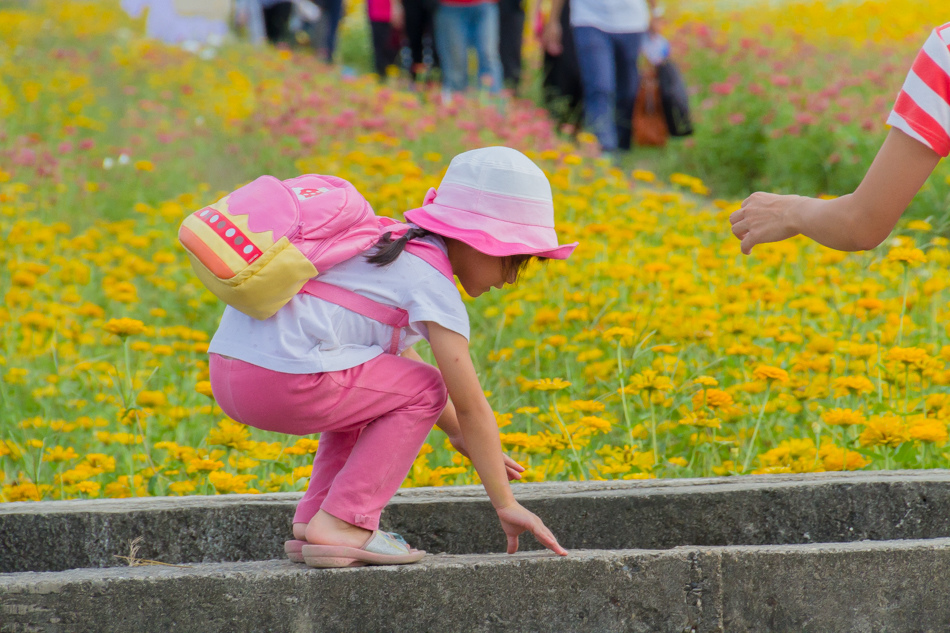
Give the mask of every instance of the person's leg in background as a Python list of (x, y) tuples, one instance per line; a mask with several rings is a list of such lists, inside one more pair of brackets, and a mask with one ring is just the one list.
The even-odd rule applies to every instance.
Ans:
[(616, 76), (613, 46), (609, 34), (592, 27), (573, 27), (574, 42), (583, 90), (586, 127), (596, 135), (603, 152), (608, 153), (616, 152), (618, 145), (617, 131), (614, 112), (616, 96)]
[(326, 36), (325, 35), (326, 57), (326, 62), (332, 63), (335, 50), (339, 23), (342, 17), (343, 11), (343, 0), (321, 0), (320, 5), (324, 12), (324, 16), (321, 16), (321, 20), (325, 20)]
[(265, 30), (267, 38), (273, 45), (284, 43), (288, 43), (290, 38), (289, 27), (289, 23), (292, 7), (292, 3), (288, 1), (266, 3), (262, 4)]
[(443, 99), (451, 100), (453, 94), (462, 92), (466, 89), (468, 81), (468, 71), (466, 13), (468, 7), (445, 5), (441, 5), (435, 14), (435, 31), (436, 45), (442, 67)]
[(394, 30), (390, 22), (374, 21), (370, 21), (371, 33), (374, 56), (374, 67), (376, 72), (380, 77), (381, 81), (385, 80), (387, 68), (396, 63), (398, 53), (398, 49), (393, 46), (393, 42)]
[(495, 93), (500, 92), (502, 85), (502, 67), (499, 52), (499, 8), (496, 2), (484, 2), (467, 8), (470, 12), (470, 44), (475, 47), (478, 61), (479, 87), (487, 85), (490, 92)]
[(403, 5), (405, 17), (405, 30), (411, 54), (411, 61), (410, 74), (413, 81), (417, 80), (419, 73), (424, 71), (424, 49), (423, 38), (426, 27), (425, 19), (427, 14), (424, 8), (424, 0), (403, 0)]
[(614, 45), (616, 65), (616, 97), (615, 106), (618, 149), (622, 151), (630, 150), (632, 141), (632, 119), (639, 83), (639, 76), (637, 64), (644, 33), (619, 33), (610, 35)]
[(522, 74), (522, 53), (525, 18), (524, 0), (499, 0), (498, 4), (499, 14), (499, 54), (502, 66), (504, 87), (511, 89), (517, 94)]

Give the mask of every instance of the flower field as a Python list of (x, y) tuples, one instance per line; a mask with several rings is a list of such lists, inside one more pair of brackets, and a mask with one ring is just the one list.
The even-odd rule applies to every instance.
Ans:
[[(833, 5), (809, 1), (743, 15), (673, 11), (669, 29), (694, 36), (678, 38), (676, 56), (696, 91), (697, 136), (660, 154), (644, 153), (642, 167), (626, 173), (601, 160), (589, 134), (566, 144), (543, 112), (528, 101), (495, 102), (479, 95), (441, 107), (434, 92), (408, 93), (340, 73), (296, 52), (262, 51), (238, 44), (183, 50), (140, 39), (140, 27), (109, 2), (0, 3), (0, 358), (0, 497), (3, 501), (303, 490), (318, 439), (288, 437), (250, 429), (227, 419), (210, 399), (206, 349), (223, 307), (195, 279), (175, 236), (182, 217), (264, 172), (285, 178), (304, 172), (333, 173), (354, 182), (380, 214), (395, 216), (418, 205), (455, 153), (478, 146), (505, 143), (529, 153), (551, 176), (561, 240), (582, 242), (570, 260), (531, 267), (517, 287), (469, 301), (474, 357), (507, 448), (527, 467), (526, 481), (700, 476), (863, 469), (948, 467), (950, 407), (950, 244), (942, 232), (950, 199), (947, 167), (941, 165), (892, 239), (872, 253), (840, 254), (801, 239), (757, 247), (752, 257), (743, 257), (725, 219), (739, 204), (704, 180), (745, 182), (745, 192), (759, 186), (812, 187), (815, 193), (842, 193), (860, 178), (884, 135), (883, 120), (917, 50), (942, 9), (933, 1), (863, 3), (874, 19), (849, 27)], [(405, 483), (410, 486), (476, 483), (471, 466), (434, 430)], [(833, 74), (799, 61), (839, 59)]]

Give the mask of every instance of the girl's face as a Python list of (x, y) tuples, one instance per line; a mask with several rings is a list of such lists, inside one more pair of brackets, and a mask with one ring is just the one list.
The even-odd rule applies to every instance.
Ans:
[(455, 274), (468, 295), (475, 298), (493, 288), (502, 288), (506, 283), (513, 284), (517, 278), (517, 269), (506, 273), (503, 258), (485, 254), (457, 240), (447, 240), (449, 258)]

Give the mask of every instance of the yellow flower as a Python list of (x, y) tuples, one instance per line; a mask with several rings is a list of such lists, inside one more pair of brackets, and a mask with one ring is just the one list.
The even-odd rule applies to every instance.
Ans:
[(208, 445), (212, 446), (217, 445), (224, 446), (238, 450), (244, 450), (250, 446), (250, 433), (247, 427), (227, 418), (222, 420), (218, 423), (217, 428), (211, 430), (208, 434), (206, 441)]
[(167, 397), (163, 391), (142, 391), (136, 396), (136, 401), (139, 406), (146, 407), (160, 407), (167, 404)]
[(680, 420), (680, 424), (685, 425), (707, 428), (712, 428), (717, 429), (721, 428), (721, 420), (717, 418), (708, 416), (705, 410), (699, 410), (701, 411), (688, 413)]
[(104, 329), (111, 333), (124, 338), (130, 336), (140, 334), (145, 331), (145, 326), (143, 322), (135, 319), (127, 318), (120, 318), (118, 319), (111, 319), (105, 324)]
[(857, 470), (869, 464), (872, 461), (857, 452), (828, 443), (823, 445), (818, 452), (818, 457), (822, 460), (823, 468), (827, 471)]
[(535, 381), (526, 381), (527, 389), (532, 389), (540, 391), (555, 391), (565, 389), (573, 384), (560, 378), (543, 378)]
[(719, 382), (715, 378), (708, 376), (703, 375), (693, 380), (694, 384), (697, 384), (706, 387), (714, 387), (718, 386)]
[(68, 447), (64, 448), (60, 446), (56, 446), (51, 448), (46, 449), (46, 453), (43, 458), (43, 461), (56, 463), (78, 458), (79, 456), (72, 447)]
[(841, 397), (853, 394), (871, 393), (875, 389), (873, 383), (867, 378), (863, 376), (842, 376), (835, 379), (832, 385), (835, 391), (834, 393), (835, 397)]
[(176, 495), (186, 495), (195, 491), (196, 489), (196, 484), (191, 481), (180, 481), (171, 483), (169, 486), (170, 491)]
[(150, 172), (154, 170), (154, 164), (147, 160), (139, 160), (134, 163), (134, 168), (137, 170)]
[(915, 266), (926, 262), (927, 260), (925, 255), (920, 249), (907, 247), (897, 247), (890, 250), (886, 258), (888, 261), (895, 262), (910, 266)]
[(866, 417), (859, 411), (854, 411), (850, 409), (836, 408), (827, 411), (822, 414), (822, 420), (827, 424), (833, 426), (843, 426), (843, 427), (861, 424), (866, 424)]
[(692, 400), (694, 408), (700, 408), (704, 405), (714, 409), (721, 408), (729, 408), (734, 404), (734, 400), (730, 394), (724, 391), (717, 389), (705, 389), (693, 395)]
[(630, 377), (630, 381), (628, 386), (630, 390), (652, 392), (657, 391), (664, 392), (673, 390), (674, 386), (671, 380), (666, 376), (659, 375), (659, 373), (653, 370), (646, 370)]
[(200, 381), (196, 383), (195, 390), (200, 394), (208, 397), (213, 398), (213, 395), (210, 381)]
[(300, 438), (291, 446), (284, 449), (283, 453), (290, 455), (300, 455), (316, 453), (319, 446), (319, 440), (307, 438)]
[(930, 357), (926, 350), (916, 347), (895, 347), (888, 350), (887, 356), (887, 360), (900, 362), (906, 365), (912, 365), (919, 368), (923, 368), (926, 364)]
[(931, 418), (917, 418), (910, 422), (908, 430), (911, 439), (925, 442), (938, 443), (946, 442), (948, 438), (948, 433), (947, 426), (943, 421)]
[(775, 367), (764, 365), (760, 365), (753, 371), (753, 375), (760, 380), (767, 380), (770, 382), (777, 382), (781, 383), (788, 382), (789, 376), (785, 370)]
[(218, 460), (210, 459), (192, 458), (188, 463), (187, 472), (190, 474), (196, 472), (210, 472), (219, 470), (224, 467), (224, 463)]
[(896, 416), (876, 416), (867, 421), (865, 430), (859, 435), (859, 441), (862, 446), (883, 446), (896, 447), (910, 439), (908, 430), (903, 420)]

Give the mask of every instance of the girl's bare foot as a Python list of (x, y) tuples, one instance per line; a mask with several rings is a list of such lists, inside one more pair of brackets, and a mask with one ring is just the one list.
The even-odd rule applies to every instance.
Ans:
[(296, 539), (306, 541), (311, 544), (326, 545), (340, 545), (359, 548), (367, 541), (372, 531), (348, 523), (321, 510), (307, 523), (293, 523), (293, 532)]

